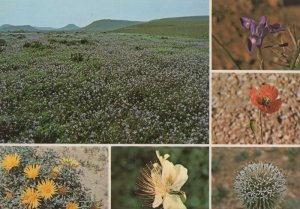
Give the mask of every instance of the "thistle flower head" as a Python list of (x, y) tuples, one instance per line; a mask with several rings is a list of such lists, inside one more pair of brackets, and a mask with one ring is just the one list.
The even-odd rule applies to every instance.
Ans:
[(246, 207), (248, 209), (273, 209), (277, 208), (279, 204), (282, 200), (286, 189), (285, 185), (286, 181), (285, 177), (280, 171), (277, 167), (270, 163), (264, 163), (260, 162), (258, 163), (251, 163), (238, 172), (234, 179), (234, 189), (238, 195), (239, 198)]
[(37, 186), (38, 192), (41, 194), (39, 195), (45, 199), (45, 200), (50, 199), (56, 194), (57, 190), (56, 186), (54, 182), (55, 181), (49, 180), (43, 180), (45, 181), (41, 181)]
[(66, 166), (67, 166), (75, 168), (79, 166), (80, 164), (79, 162), (71, 158), (65, 158), (67, 157), (60, 159), (60, 163)]
[(22, 205), (26, 205), (28, 209), (34, 209), (39, 207), (40, 203), (40, 196), (38, 192), (34, 189), (29, 187), (25, 189), (21, 195), (21, 203)]
[(40, 170), (41, 166), (39, 165), (27, 165), (24, 170), (24, 173), (27, 178), (32, 179), (36, 179), (34, 178), (38, 177)]
[(13, 153), (15, 154), (10, 154), (5, 156), (1, 163), (1, 165), (5, 170), (9, 171), (13, 168), (19, 166), (21, 158), (20, 157), (17, 153)]
[(66, 208), (67, 209), (78, 209), (79, 207), (77, 203), (71, 202), (69, 203), (67, 203)]
[(142, 170), (141, 174), (141, 178), (139, 180), (138, 187), (141, 192), (141, 194), (146, 200), (150, 200), (152, 203), (152, 207), (155, 208), (162, 204), (164, 209), (187, 209), (183, 203), (186, 198), (185, 193), (180, 189), (184, 185), (188, 178), (187, 172), (186, 168), (179, 164), (175, 165), (168, 160), (169, 156), (170, 155), (166, 154), (162, 157), (158, 151), (156, 151), (156, 154), (159, 160), (159, 163), (154, 163)]

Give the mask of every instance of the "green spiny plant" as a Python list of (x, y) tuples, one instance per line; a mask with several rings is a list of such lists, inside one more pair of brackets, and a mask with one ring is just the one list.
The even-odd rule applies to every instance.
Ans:
[(238, 195), (239, 198), (247, 209), (275, 209), (279, 208), (279, 205), (283, 199), (285, 193), (286, 187), (286, 180), (284, 175), (277, 167), (270, 163), (264, 163), (261, 162), (257, 163), (251, 163), (249, 164), (238, 172), (234, 179), (234, 189)]

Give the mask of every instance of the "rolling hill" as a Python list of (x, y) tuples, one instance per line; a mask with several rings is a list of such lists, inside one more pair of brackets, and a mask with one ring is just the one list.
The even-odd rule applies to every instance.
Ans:
[(7, 24), (0, 26), (0, 32), (24, 31), (24, 32), (47, 31), (73, 31), (77, 30), (80, 31), (103, 32), (131, 33), (145, 34), (149, 34), (165, 36), (176, 36), (194, 38), (208, 38), (209, 28), (209, 16), (191, 16), (189, 17), (181, 17), (158, 19), (147, 22), (145, 22), (122, 20), (115, 20), (107, 19), (99, 20), (95, 21), (88, 25), (82, 28), (79, 27), (74, 24), (69, 24), (61, 28), (38, 27), (34, 27), (29, 25), (17, 26)]
[(98, 20), (93, 22), (85, 27), (82, 28), (82, 30), (89, 31), (96, 31), (100, 32), (111, 31), (127, 27), (139, 24), (140, 22), (136, 21), (118, 20), (104, 19), (102, 20)]
[(191, 16), (189, 17), (183, 17), (167, 18), (154, 20), (136, 25), (131, 26), (115, 30), (114, 32), (125, 33), (132, 33), (149, 34), (167, 36), (178, 36), (194, 38), (208, 38), (209, 28), (209, 16)]
[(29, 25), (16, 26), (7, 24), (5, 24), (1, 26), (0, 29), (1, 32), (19, 31), (37, 31), (37, 29), (36, 28)]
[(74, 24), (69, 24), (65, 26), (61, 28), (60, 28), (56, 30), (63, 31), (70, 31), (79, 29), (81, 28)]

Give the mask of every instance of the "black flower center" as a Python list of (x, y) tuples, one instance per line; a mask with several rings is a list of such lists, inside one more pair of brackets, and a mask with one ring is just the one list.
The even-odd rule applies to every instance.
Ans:
[(269, 105), (270, 103), (270, 99), (267, 97), (263, 97), (262, 101), (262, 105), (265, 106)]

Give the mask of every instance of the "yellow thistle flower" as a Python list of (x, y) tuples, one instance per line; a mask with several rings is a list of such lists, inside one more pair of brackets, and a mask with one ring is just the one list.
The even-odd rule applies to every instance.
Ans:
[(27, 165), (24, 170), (25, 175), (27, 178), (34, 179), (37, 177), (38, 177), (40, 170), (41, 166), (39, 165)]
[(21, 195), (21, 204), (26, 205), (28, 209), (34, 209), (39, 207), (40, 203), (40, 196), (38, 192), (35, 189), (31, 188), (26, 188)]
[(62, 158), (61, 160), (60, 158), (60, 163), (66, 166), (69, 166), (75, 168), (79, 166), (80, 164), (79, 162), (71, 158)]
[(67, 203), (66, 208), (67, 209), (78, 209), (79, 207), (77, 203), (75, 203), (69, 202), (71, 203)]
[(21, 157), (16, 153), (14, 154), (10, 154), (5, 156), (1, 163), (1, 165), (5, 170), (9, 171), (13, 168), (19, 166)]
[(52, 198), (52, 197), (57, 191), (56, 186), (53, 180), (43, 180), (45, 181), (41, 181), (37, 186), (38, 192), (40, 193), (41, 197), (42, 197), (46, 200)]
[(62, 167), (60, 166), (55, 166), (54, 168), (53, 166), (52, 172), (59, 173), (61, 171)]

